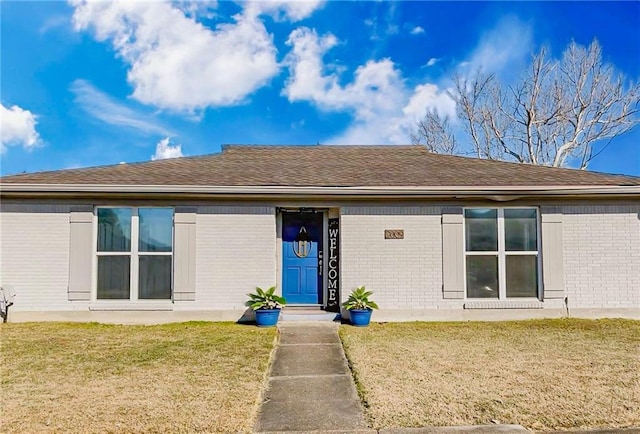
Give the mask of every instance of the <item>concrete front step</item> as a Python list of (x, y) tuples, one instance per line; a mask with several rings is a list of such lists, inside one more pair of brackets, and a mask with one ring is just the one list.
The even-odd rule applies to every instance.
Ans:
[(323, 321), (328, 322), (341, 320), (340, 314), (316, 309), (290, 309), (286, 308), (281, 311), (280, 317), (280, 321)]

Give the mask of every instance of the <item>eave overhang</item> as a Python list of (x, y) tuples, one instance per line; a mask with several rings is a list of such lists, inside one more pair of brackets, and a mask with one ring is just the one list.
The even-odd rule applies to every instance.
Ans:
[(465, 200), (482, 199), (502, 202), (520, 199), (544, 197), (591, 198), (640, 198), (640, 185), (618, 186), (453, 186), (431, 187), (397, 186), (353, 186), (345, 187), (325, 186), (304, 186), (300, 187), (284, 186), (214, 186), (192, 185), (127, 185), (105, 184), (30, 184), (6, 183), (0, 185), (0, 198), (100, 198), (111, 197), (115, 198), (166, 199), (170, 198), (183, 199), (272, 199), (276, 198), (295, 199), (456, 199)]

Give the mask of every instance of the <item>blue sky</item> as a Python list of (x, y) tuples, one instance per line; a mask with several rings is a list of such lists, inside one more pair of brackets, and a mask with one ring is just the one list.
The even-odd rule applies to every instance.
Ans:
[[(477, 65), (508, 79), (545, 43), (556, 58), (572, 40), (587, 46), (596, 37), (602, 46), (604, 58), (631, 80), (640, 80), (640, 2), (360, 2), (314, 1), (245, 3), (192, 1), (113, 3), (109, 2), (1, 1), (0, 101), (3, 108), (1, 174), (7, 174), (150, 160), (156, 158), (218, 152), (223, 144), (407, 144), (416, 119), (429, 107), (445, 106), (444, 93), (452, 73), (467, 65)], [(640, 127), (612, 142), (589, 166), (590, 170), (640, 175)]]

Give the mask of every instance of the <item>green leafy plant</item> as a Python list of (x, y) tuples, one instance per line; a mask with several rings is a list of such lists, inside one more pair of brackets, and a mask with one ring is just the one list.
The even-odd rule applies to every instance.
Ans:
[(263, 309), (268, 310), (278, 309), (286, 305), (286, 301), (284, 297), (279, 296), (275, 294), (276, 287), (274, 286), (266, 290), (266, 291), (259, 287), (256, 288), (256, 293), (248, 294), (250, 300), (245, 304), (255, 310)]
[(378, 305), (370, 299), (369, 301), (369, 297), (374, 292), (370, 291), (366, 291), (365, 286), (360, 286), (351, 292), (347, 301), (343, 303), (343, 307), (348, 310), (359, 310), (378, 309)]

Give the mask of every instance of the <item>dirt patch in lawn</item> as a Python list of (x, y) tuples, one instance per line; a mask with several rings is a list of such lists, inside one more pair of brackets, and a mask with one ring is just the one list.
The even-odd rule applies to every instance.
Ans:
[(340, 334), (371, 424), (375, 428), (484, 424), (494, 422), (525, 425), (529, 429), (544, 431), (570, 428), (623, 427), (640, 426), (640, 321), (618, 320), (581, 320), (567, 319), (490, 323), (412, 323), (372, 324), (370, 328), (341, 327)]
[(188, 323), (151, 326), (125, 326), (90, 324), (62, 324), (58, 323), (12, 324), (0, 325), (2, 432), (63, 432), (104, 433), (135, 432), (250, 432), (255, 419), (258, 401), (276, 331), (232, 324), (210, 323)]

